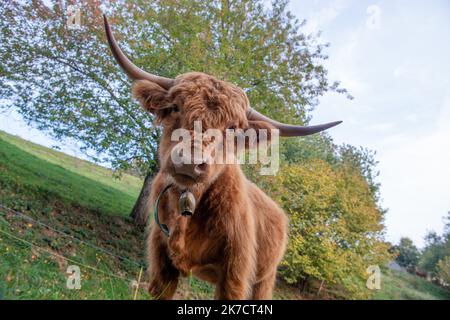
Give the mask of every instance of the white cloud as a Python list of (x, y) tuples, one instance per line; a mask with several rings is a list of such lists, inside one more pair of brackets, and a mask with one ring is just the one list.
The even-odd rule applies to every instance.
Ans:
[(349, 0), (334, 0), (325, 7), (307, 17), (307, 24), (303, 30), (307, 33), (313, 33), (317, 32), (330, 23), (339, 16), (342, 11), (347, 7)]
[(405, 65), (403, 64), (395, 68), (393, 73), (394, 77), (402, 77), (406, 72)]
[(397, 240), (402, 236), (410, 236), (418, 245), (423, 245), (423, 236), (430, 230), (442, 231), (442, 218), (450, 208), (450, 96), (444, 101), (434, 128), (426, 134), (423, 134), (415, 139), (406, 139), (404, 136), (393, 143), (389, 147), (383, 148), (379, 156), (382, 185), (382, 194), (385, 203), (389, 205), (389, 212), (386, 218), (389, 238)]
[(413, 123), (417, 123), (419, 119), (417, 114), (416, 113), (413, 113), (409, 114), (406, 118), (409, 122)]
[(389, 132), (393, 130), (395, 126), (395, 123), (391, 122), (388, 122), (384, 123), (379, 123), (371, 125), (365, 128), (365, 130), (369, 132), (382, 133)]

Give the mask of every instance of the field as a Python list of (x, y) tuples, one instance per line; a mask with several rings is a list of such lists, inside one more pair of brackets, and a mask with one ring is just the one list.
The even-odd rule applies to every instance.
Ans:
[[(140, 190), (141, 182), (139, 178), (125, 174), (119, 178), (110, 170), (93, 164), (29, 142), (0, 131), (0, 299), (149, 299), (141, 283), (146, 281), (145, 273), (144, 244), (145, 232), (134, 226), (127, 217)], [(373, 296), (377, 299), (449, 299), (449, 292), (414, 276), (386, 271), (383, 278), (382, 289)], [(182, 280), (176, 297), (191, 299), (211, 298), (213, 289), (207, 284), (190, 277)], [(309, 299), (318, 297), (300, 294), (298, 289), (279, 282), (275, 294), (276, 299)], [(81, 273), (81, 290), (67, 288), (68, 279), (67, 268), (72, 265), (79, 266)], [(139, 282), (141, 290), (134, 289), (142, 270), (143, 274)]]

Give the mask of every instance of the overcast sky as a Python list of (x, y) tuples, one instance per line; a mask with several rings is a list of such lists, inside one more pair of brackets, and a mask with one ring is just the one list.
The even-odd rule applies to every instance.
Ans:
[[(450, 0), (423, 1), (390, 0), (382, 1), (340, 0), (312, 0), (306, 1), (292, 0), (291, 11), (301, 19), (307, 18), (306, 32), (322, 31), (322, 40), (331, 43), (327, 65), (330, 80), (340, 80), (355, 98), (352, 102), (337, 94), (326, 94), (314, 113), (312, 123), (341, 120), (345, 123), (329, 131), (337, 143), (348, 143), (358, 146), (364, 146), (377, 151), (383, 206), (389, 209), (386, 217), (387, 240), (395, 242), (402, 236), (411, 237), (419, 246), (423, 246), (423, 238), (428, 230), (442, 231), (442, 218), (450, 208)], [(24, 124), (15, 112), (0, 115), (0, 129), (47, 146), (59, 146), (65, 152), (82, 158), (76, 143), (58, 143)]]
[(297, 16), (308, 20), (307, 30), (311, 32), (322, 31), (322, 38), (331, 44), (327, 65), (330, 79), (340, 80), (355, 98), (352, 102), (337, 94), (326, 95), (314, 113), (313, 123), (341, 119), (345, 122), (330, 132), (336, 142), (363, 146), (376, 150), (379, 163), (380, 177), (383, 206), (389, 209), (386, 217), (387, 239), (396, 243), (401, 236), (411, 237), (418, 245), (423, 245), (423, 238), (428, 230), (442, 231), (442, 218), (450, 208), (450, 1), (444, 0), (427, 1), (395, 0), (377, 1), (343, 0), (297, 1), (291, 2), (291, 9)]

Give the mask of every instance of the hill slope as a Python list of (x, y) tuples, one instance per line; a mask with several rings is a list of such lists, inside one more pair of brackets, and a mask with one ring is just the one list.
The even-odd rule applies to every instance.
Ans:
[(379, 300), (450, 300), (450, 291), (444, 289), (422, 278), (408, 273), (391, 270), (384, 270), (382, 275), (381, 290), (376, 292), (373, 298)]
[[(137, 276), (143, 261), (143, 235), (125, 217), (133, 205), (137, 192), (139, 179), (132, 177), (123, 178), (125, 186), (120, 186), (121, 181), (114, 179), (111, 171), (5, 134), (0, 134), (0, 205), (0, 252), (0, 296), (10, 299), (51, 299), (80, 298), (107, 299), (130, 298), (129, 281)], [(82, 290), (68, 290), (66, 286), (67, 277), (66, 270), (69, 265), (77, 265), (81, 268)], [(134, 190), (128, 186), (135, 180)], [(14, 212), (5, 208), (12, 208), (19, 212)]]

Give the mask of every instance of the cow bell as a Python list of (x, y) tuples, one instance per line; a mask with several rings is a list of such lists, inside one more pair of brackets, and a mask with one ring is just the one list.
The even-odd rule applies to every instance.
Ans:
[(183, 216), (192, 216), (195, 210), (196, 203), (194, 195), (189, 191), (187, 190), (180, 195), (179, 201), (179, 205), (180, 211)]

